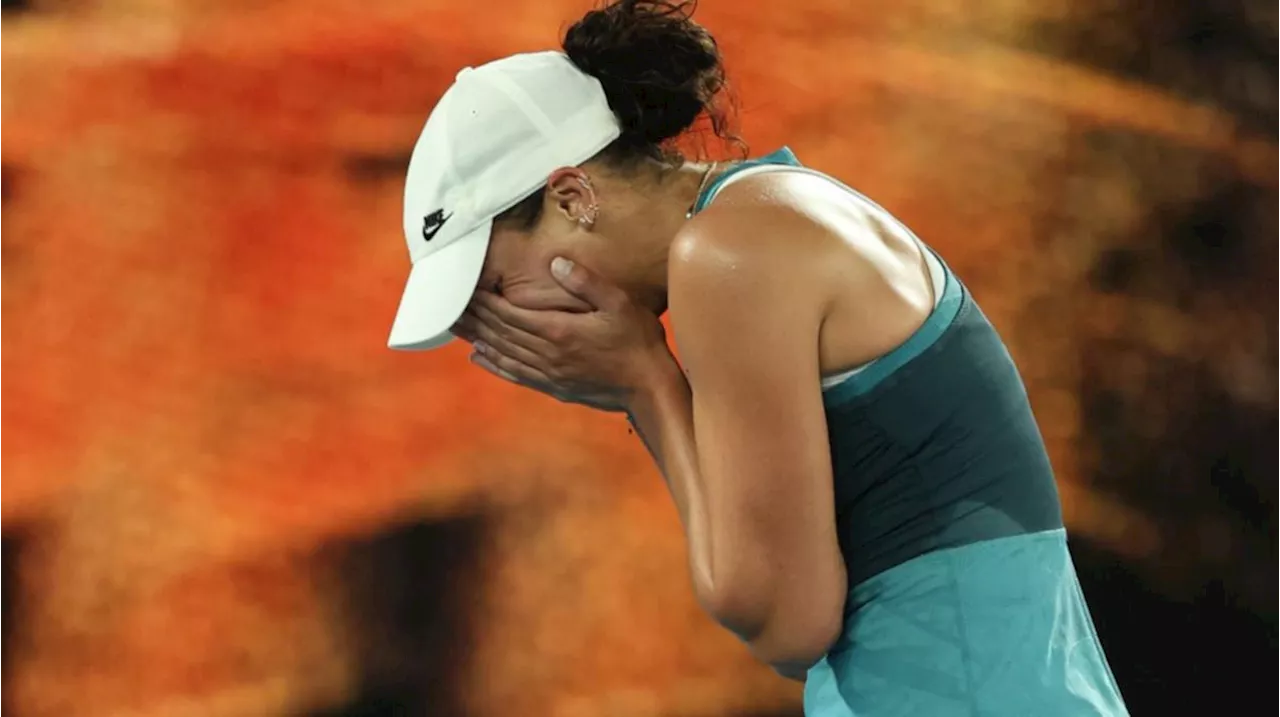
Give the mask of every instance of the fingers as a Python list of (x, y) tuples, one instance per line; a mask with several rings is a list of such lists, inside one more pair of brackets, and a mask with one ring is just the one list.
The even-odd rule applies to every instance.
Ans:
[(485, 291), (478, 291), (474, 296), (469, 308), (474, 311), (480, 308), (487, 310), (491, 318), (496, 317), (499, 323), (550, 342), (560, 328), (561, 312), (556, 311), (524, 309), (511, 303), (501, 296)]
[(517, 360), (524, 364), (545, 371), (547, 359), (556, 350), (547, 343), (528, 333), (504, 324), (484, 308), (477, 306), (459, 321), (458, 327), (478, 350), (485, 345), (495, 348), (499, 353)]
[(469, 358), (470, 362), (478, 366), (492, 374), (502, 379), (519, 385), (523, 385), (516, 376), (499, 368), (487, 359), (480, 353), (474, 353)]
[(551, 270), (553, 278), (567, 291), (597, 309), (614, 310), (624, 298), (620, 289), (607, 282), (590, 270), (562, 257), (557, 257), (552, 261)]
[(504, 380), (560, 398), (549, 378), (540, 371), (498, 352), (490, 346), (477, 343), (476, 350), (470, 357), (471, 362)]

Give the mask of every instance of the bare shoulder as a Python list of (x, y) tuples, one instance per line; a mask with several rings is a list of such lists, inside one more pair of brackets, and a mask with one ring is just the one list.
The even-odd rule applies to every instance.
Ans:
[(677, 345), (707, 346), (708, 350), (735, 343), (758, 359), (777, 354), (779, 360), (810, 360), (785, 351), (784, 341), (796, 346), (818, 347), (818, 362), (826, 372), (863, 364), (904, 341), (924, 320), (932, 308), (934, 291), (922, 249), (910, 233), (864, 202), (853, 201), (845, 188), (825, 178), (802, 172), (769, 172), (731, 184), (708, 210), (686, 223), (672, 245), (669, 257), (669, 305)]
[(821, 271), (821, 242), (814, 235), (819, 231), (784, 207), (772, 206), (733, 206), (715, 207), (689, 221), (673, 241), (668, 258), (668, 293), (672, 324), (678, 344), (686, 348), (692, 343), (712, 342), (720, 344), (758, 340), (794, 332), (816, 336), (830, 297), (826, 282), (816, 279), (815, 272)]
[(671, 290), (678, 291), (688, 284), (731, 291), (789, 284), (808, 273), (820, 262), (821, 244), (818, 236), (820, 230), (786, 207), (763, 205), (713, 207), (687, 223), (674, 239), (668, 255)]
[(669, 286), (673, 311), (683, 304), (722, 300), (736, 303), (766, 300), (783, 306), (791, 312), (822, 309), (841, 280), (834, 269), (848, 260), (848, 245), (832, 231), (831, 224), (815, 211), (814, 199), (824, 200), (818, 193), (830, 184), (799, 173), (770, 173), (736, 182), (727, 187), (712, 205), (684, 225), (673, 241), (669, 254)]

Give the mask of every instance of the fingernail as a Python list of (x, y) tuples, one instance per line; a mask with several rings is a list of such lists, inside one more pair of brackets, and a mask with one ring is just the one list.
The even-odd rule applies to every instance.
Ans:
[(480, 353), (484, 353), (488, 351), (489, 347), (482, 341), (476, 340), (478, 341), (473, 342), (473, 346), (476, 351)]
[(567, 278), (572, 270), (573, 266), (573, 262), (562, 257), (556, 257), (551, 264), (551, 270), (554, 275), (560, 278)]

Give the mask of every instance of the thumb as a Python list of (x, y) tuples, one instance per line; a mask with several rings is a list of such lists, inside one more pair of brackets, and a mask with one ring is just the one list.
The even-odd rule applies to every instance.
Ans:
[(597, 309), (614, 309), (620, 297), (620, 290), (607, 282), (590, 270), (563, 257), (556, 257), (551, 264), (551, 272), (553, 277), (566, 291)]

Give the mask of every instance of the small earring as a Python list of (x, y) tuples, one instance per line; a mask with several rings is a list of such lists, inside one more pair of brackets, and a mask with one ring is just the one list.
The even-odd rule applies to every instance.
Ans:
[(587, 209), (582, 216), (578, 217), (578, 223), (585, 228), (591, 228), (595, 223), (598, 213), (598, 205), (592, 204)]

